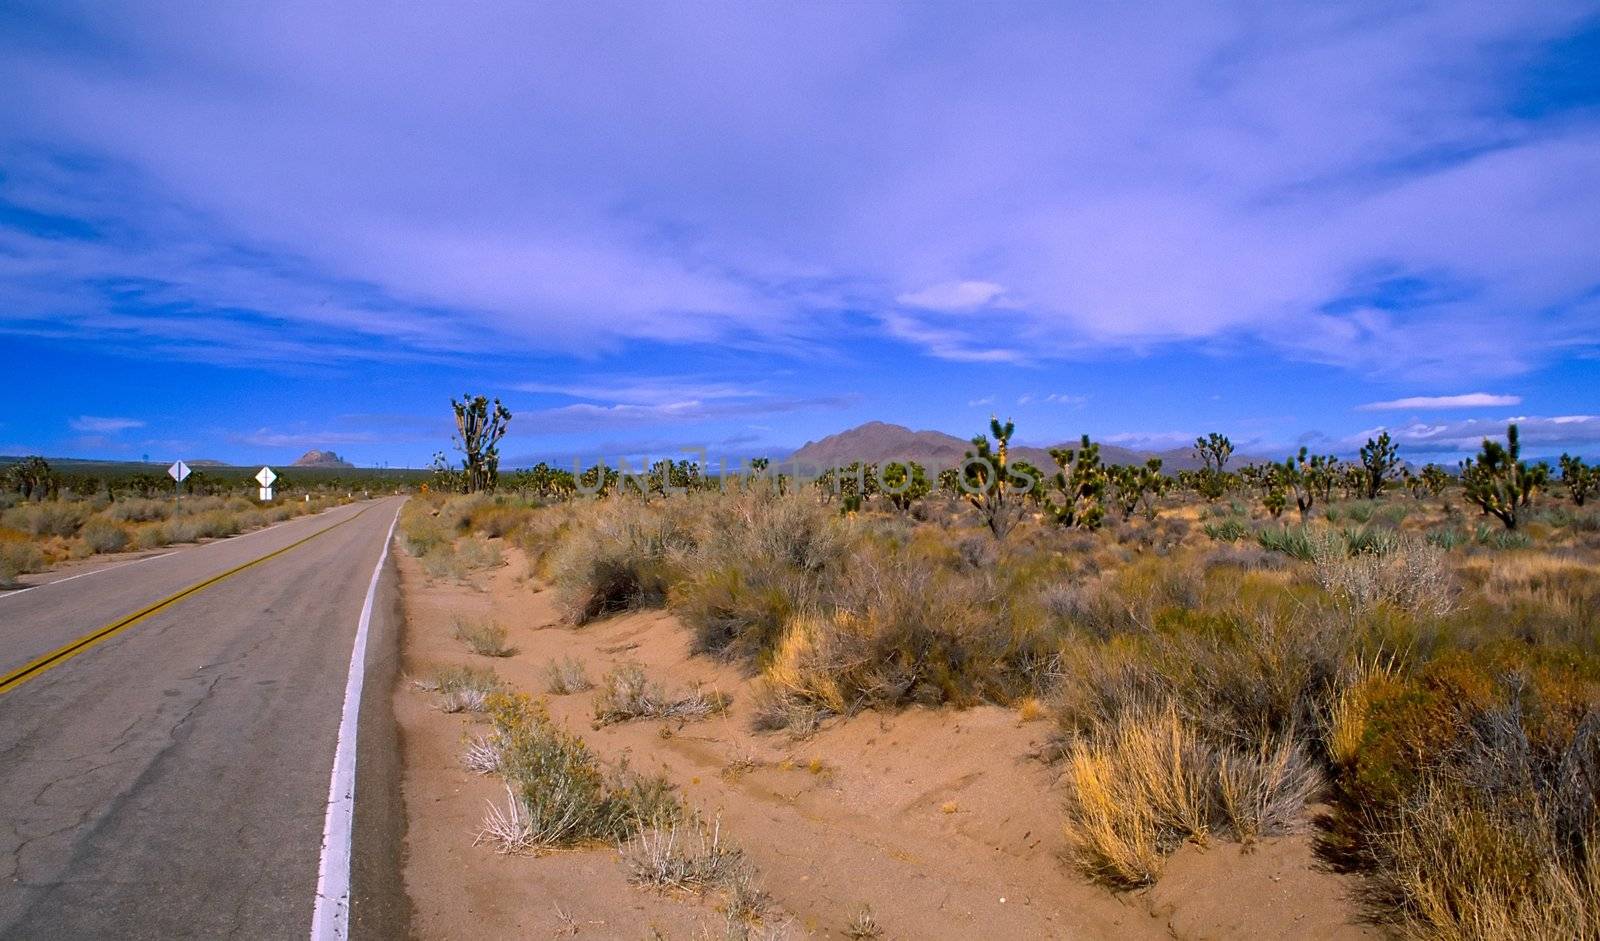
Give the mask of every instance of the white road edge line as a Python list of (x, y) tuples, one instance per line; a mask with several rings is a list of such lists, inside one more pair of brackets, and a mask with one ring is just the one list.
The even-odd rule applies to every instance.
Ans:
[(327, 805), (313, 919), (310, 934), (311, 941), (333, 941), (348, 938), (351, 883), (351, 862), (358, 720), (364, 680), (367, 643), (376, 590), (387, 558), (400, 511), (398, 507), (368, 588), (355, 637), (347, 680)]

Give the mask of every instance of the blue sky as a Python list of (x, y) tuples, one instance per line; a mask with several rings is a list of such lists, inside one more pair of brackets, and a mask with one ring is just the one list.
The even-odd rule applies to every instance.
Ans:
[(1168, 447), (1219, 429), (1250, 451), (1276, 455), (1300, 444), (1347, 453), (1376, 428), (1390, 428), (1413, 459), (1450, 459), (1515, 418), (1536, 454), (1600, 450), (1600, 4), (1287, 4), (516, 4), (436, 5), (0, 3), (0, 355), (8, 378), (0, 453), (281, 463), (317, 446), (365, 463), (420, 464), (449, 441), (448, 396), (468, 390), (501, 395), (517, 415), (502, 451), (511, 459), (704, 447), (741, 454), (777, 451), (872, 418), (971, 435), (998, 411), (1032, 444), (1089, 434), (1128, 446)]

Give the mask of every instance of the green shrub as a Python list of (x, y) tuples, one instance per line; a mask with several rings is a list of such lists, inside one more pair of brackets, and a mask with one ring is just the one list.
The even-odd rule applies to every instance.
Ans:
[(1314, 544), (1307, 529), (1303, 526), (1295, 527), (1286, 526), (1281, 528), (1266, 528), (1257, 533), (1257, 541), (1262, 548), (1271, 551), (1279, 552), (1302, 561), (1311, 561), (1315, 553)]
[(1208, 537), (1218, 541), (1235, 542), (1249, 535), (1250, 530), (1243, 520), (1235, 517), (1230, 517), (1219, 523), (1208, 523), (1202, 526), (1202, 530)]

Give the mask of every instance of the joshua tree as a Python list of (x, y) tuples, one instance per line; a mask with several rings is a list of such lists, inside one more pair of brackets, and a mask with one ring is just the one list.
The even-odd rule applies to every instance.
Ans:
[(897, 461), (891, 461), (882, 466), (877, 476), (879, 481), (879, 491), (885, 495), (891, 504), (902, 512), (907, 512), (919, 500), (926, 496), (931, 488), (924, 468), (917, 462), (904, 463)]
[[(992, 416), (990, 430), (996, 441), (993, 446), (987, 436), (979, 435), (971, 439), (975, 450), (967, 452), (958, 480), (958, 485), (964, 496), (976, 509), (996, 539), (1003, 539), (1021, 518), (1021, 499), (1037, 481), (1022, 474), (1014, 474), (1008, 466), (1010, 440), (1014, 431), (1014, 423), (1008, 420), (1004, 424)], [(1023, 479), (1023, 484), (1013, 486), (1013, 479)]]
[(498, 443), (504, 435), (513, 414), (497, 398), (493, 400), (492, 410), (488, 399), (483, 396), (464, 395), (462, 401), (451, 400), (458, 431), (455, 445), (464, 455), (462, 484), (466, 492), (492, 491), (497, 484), (499, 457)]
[(1231, 440), (1215, 431), (1205, 437), (1195, 439), (1194, 452), (1206, 470), (1217, 473), (1223, 472), (1234, 450)]
[(1203, 470), (1195, 477), (1196, 489), (1209, 502), (1214, 501), (1227, 492), (1228, 484), (1226, 465), (1234, 450), (1231, 440), (1215, 431), (1205, 437), (1197, 438), (1193, 448), (1195, 455), (1203, 463)]
[(43, 457), (37, 456), (29, 456), (18, 461), (9, 468), (6, 474), (9, 484), (17, 490), (24, 500), (34, 499), (43, 500), (54, 492), (58, 484), (57, 476)]
[(1600, 484), (1600, 466), (1587, 466), (1580, 456), (1570, 456), (1564, 453), (1560, 458), (1561, 476), (1576, 506), (1582, 507)]
[(1115, 465), (1108, 468), (1108, 476), (1113, 489), (1114, 500), (1124, 520), (1130, 518), (1133, 512), (1142, 506), (1147, 517), (1153, 518), (1155, 514), (1155, 500), (1166, 491), (1171, 480), (1161, 473), (1162, 462), (1161, 458), (1150, 458), (1144, 466)]
[(1399, 464), (1397, 449), (1388, 433), (1384, 430), (1376, 440), (1369, 438), (1366, 443), (1360, 450), (1360, 457), (1362, 465), (1364, 494), (1368, 499), (1374, 499), (1379, 496), (1386, 480)]
[(1323, 477), (1328, 475), (1327, 460), (1320, 456), (1308, 457), (1308, 449), (1302, 446), (1297, 456), (1292, 456), (1276, 468), (1275, 478), (1292, 491), (1302, 523), (1306, 521), (1317, 498), (1319, 487)]
[(1103, 499), (1108, 481), (1106, 469), (1100, 464), (1099, 445), (1092, 443), (1087, 435), (1083, 435), (1078, 449), (1056, 448), (1049, 451), (1059, 470), (1051, 480), (1059, 501), (1046, 501), (1046, 507), (1058, 523), (1069, 528), (1096, 529), (1104, 519)]
[(1516, 528), (1518, 521), (1518, 507), (1527, 505), (1532, 494), (1539, 485), (1541, 473), (1520, 459), (1520, 445), (1517, 426), (1513, 424), (1507, 428), (1507, 445), (1503, 446), (1494, 440), (1486, 438), (1476, 459), (1468, 458), (1460, 466), (1467, 499), (1478, 505), (1484, 513), (1494, 515), (1508, 530)]
[(1423, 467), (1420, 477), (1430, 496), (1437, 497), (1443, 492), (1450, 480), (1450, 475), (1444, 468), (1436, 464), (1431, 463)]

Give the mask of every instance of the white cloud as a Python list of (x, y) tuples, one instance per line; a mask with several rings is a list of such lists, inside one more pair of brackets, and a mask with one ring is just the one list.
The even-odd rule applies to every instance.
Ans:
[(1516, 416), (1500, 419), (1470, 419), (1437, 423), (1417, 422), (1394, 428), (1378, 427), (1349, 436), (1343, 443), (1345, 450), (1352, 450), (1386, 430), (1403, 450), (1446, 453), (1476, 451), (1485, 437), (1503, 440), (1508, 424), (1517, 424), (1524, 452), (1535, 450), (1541, 452), (1600, 447), (1600, 415), (1568, 415), (1564, 416)]
[(1097, 439), (1107, 443), (1138, 450), (1148, 450), (1157, 451), (1190, 446), (1195, 442), (1197, 435), (1191, 432), (1169, 431), (1171, 432), (1132, 432), (1107, 435)]
[[(699, 5), (636, 5), (623, 17), (600, 5), (493, 5), (463, 9), (355, 10), (59, 6), (58, 15), (0, 35), (0, 83), (30, 93), (0, 97), (1, 198), (40, 218), (76, 223), (48, 236), (0, 229), (0, 329), (94, 338), (133, 335), (297, 364), (330, 347), (340, 354), (555, 351), (588, 355), (639, 340), (677, 344), (840, 342), (833, 325), (858, 311), (931, 356), (967, 362), (1013, 362), (1170, 344), (1250, 342), (1306, 360), (1392, 375), (1506, 376), (1595, 345), (1600, 326), (1592, 246), (1600, 239), (1600, 116), (1580, 100), (1530, 114), (1519, 97), (1555, 47), (1593, 16), (1590, 3), (1400, 4), (1355, 12), (1323, 5), (1119, 5), (1114, 17), (1075, 5), (949, 6), (934, 14), (894, 5), (720, 6), (712, 32)], [(1004, 321), (958, 315), (1004, 307)]]
[(139, 419), (111, 417), (81, 416), (70, 420), (68, 424), (72, 430), (83, 433), (97, 435), (115, 434), (126, 430), (144, 427), (146, 423)]
[(962, 311), (975, 309), (988, 304), (1005, 292), (1001, 285), (985, 281), (960, 281), (936, 284), (917, 291), (898, 295), (895, 300), (902, 305), (937, 311)]
[(1522, 401), (1521, 396), (1489, 394), (1481, 392), (1446, 396), (1417, 396), (1364, 404), (1357, 408), (1363, 411), (1394, 410), (1419, 410), (1509, 406), (1519, 405)]
[(254, 447), (269, 448), (326, 448), (337, 445), (363, 444), (384, 442), (385, 438), (375, 432), (349, 431), (277, 431), (261, 427), (255, 431), (231, 437), (234, 441)]
[(524, 382), (514, 386), (519, 391), (540, 394), (551, 394), (575, 399), (656, 406), (688, 400), (702, 401), (759, 398), (764, 394), (760, 390), (728, 382), (688, 378), (611, 375), (595, 375), (561, 383)]

